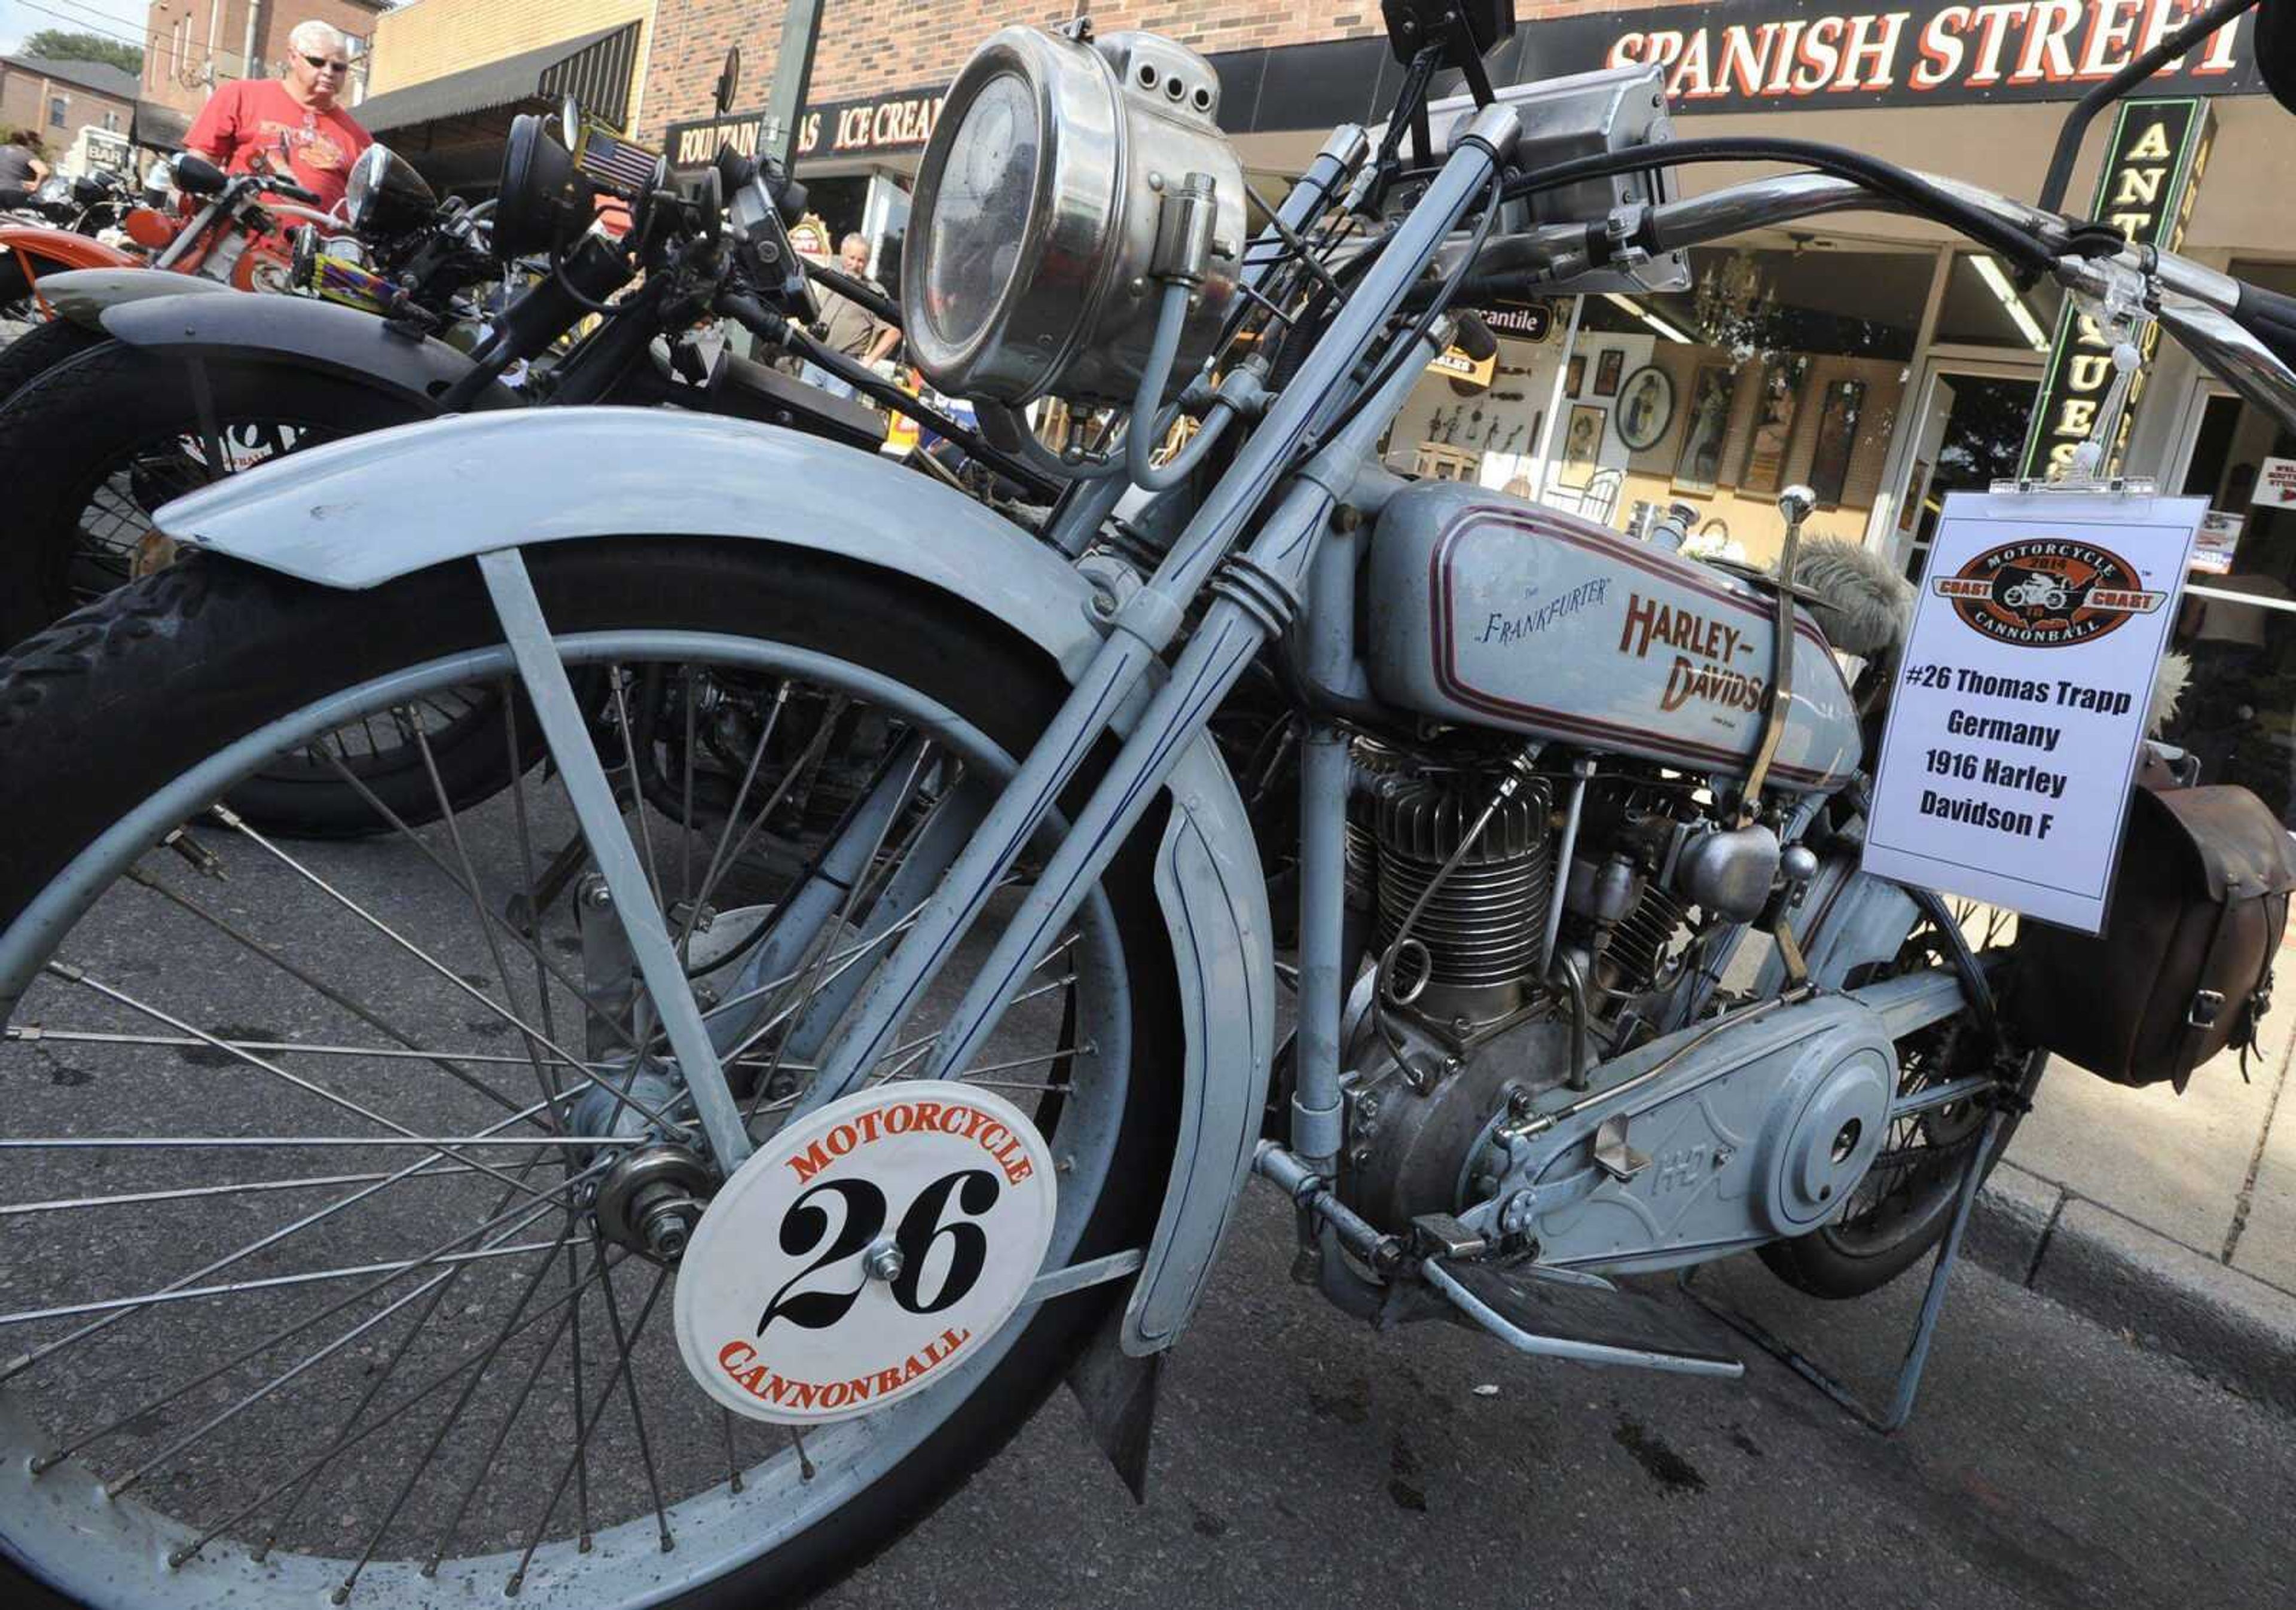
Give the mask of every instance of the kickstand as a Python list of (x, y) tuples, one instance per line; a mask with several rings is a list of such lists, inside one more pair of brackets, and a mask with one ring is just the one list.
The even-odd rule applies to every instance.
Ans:
[(1778, 1360), (1858, 1420), (1884, 1435), (1896, 1434), (1909, 1421), (1964, 1230), (2005, 1116), (1998, 1109), (1989, 1116), (1958, 1185), (1953, 1214), (1937, 1255), (1887, 1414), (1877, 1413), (1824, 1367), (1775, 1336), (1751, 1317), (1698, 1292), (1693, 1286), (1694, 1266), (1677, 1276), (1677, 1286), (1692, 1301)]

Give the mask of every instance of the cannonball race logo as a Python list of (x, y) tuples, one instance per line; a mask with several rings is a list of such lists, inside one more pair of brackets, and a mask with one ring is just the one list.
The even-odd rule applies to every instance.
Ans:
[(711, 1201), (679, 1265), (673, 1306), (683, 1362), (709, 1395), (737, 1413), (774, 1423), (813, 1424), (868, 1413), (936, 1384), (981, 1350), (1018, 1306), (1040, 1270), (1053, 1231), (1056, 1205), (1055, 1165), (1029, 1118), (1002, 1097), (955, 1082), (905, 1081), (875, 1087), (832, 1102), (763, 1142)]
[(2143, 588), (2136, 568), (2119, 555), (2091, 543), (2073, 539), (2041, 538), (2003, 543), (1973, 557), (1953, 576), (1937, 578), (1932, 584), (1937, 594), (1952, 601), (1956, 616), (1984, 635), (2018, 647), (2054, 648), (2095, 641), (2135, 616), (2154, 612), (2167, 601), (2167, 593)]

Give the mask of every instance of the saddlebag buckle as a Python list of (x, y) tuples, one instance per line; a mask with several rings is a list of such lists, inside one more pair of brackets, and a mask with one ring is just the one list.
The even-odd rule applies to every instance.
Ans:
[(2203, 988), (2195, 993), (2185, 1020), (2189, 1026), (2205, 1030), (2215, 1026), (2226, 1003), (2226, 997), (2223, 992)]

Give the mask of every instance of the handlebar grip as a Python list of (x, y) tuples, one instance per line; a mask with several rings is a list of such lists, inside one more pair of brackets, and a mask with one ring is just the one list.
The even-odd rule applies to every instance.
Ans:
[(316, 208), (322, 205), (322, 200), (316, 193), (293, 182), (275, 177), (267, 177), (262, 183), (260, 188), (265, 191), (303, 204)]
[(2240, 284), (2239, 300), (2233, 315), (2239, 323), (2274, 353), (2281, 362), (2296, 369), (2296, 297), (2276, 292), (2243, 281)]

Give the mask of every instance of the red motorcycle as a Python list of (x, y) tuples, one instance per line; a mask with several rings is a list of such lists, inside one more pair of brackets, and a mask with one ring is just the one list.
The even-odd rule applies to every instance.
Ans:
[(319, 208), (316, 195), (263, 166), (245, 174), (227, 175), (203, 158), (187, 154), (174, 161), (174, 182), (185, 201), (182, 217), (152, 207), (134, 207), (120, 221), (119, 229), (139, 251), (125, 249), (64, 228), (36, 224), (0, 224), (0, 323), (39, 319), (38, 284), (43, 276), (78, 268), (148, 267), (184, 274), (247, 290), (283, 290), (291, 282), (292, 258), (283, 233), (291, 225), (311, 223), (331, 232), (341, 228), (340, 221)]

